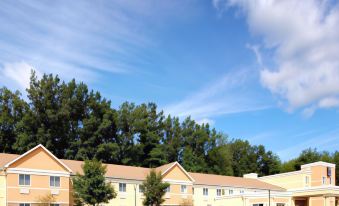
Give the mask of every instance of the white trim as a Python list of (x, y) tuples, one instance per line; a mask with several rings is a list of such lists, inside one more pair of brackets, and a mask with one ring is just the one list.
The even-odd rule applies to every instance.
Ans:
[[(31, 204), (40, 203), (42, 202), (32, 201), (25, 201), (27, 202), (19, 201), (8, 201), (8, 203), (20, 203), (18, 204), (22, 203), (26, 203)], [(69, 204), (69, 202), (56, 202), (58, 203), (54, 203), (57, 204)]]
[(317, 191), (330, 190), (339, 191), (339, 186), (327, 185), (323, 185), (321, 186), (317, 186), (305, 188), (288, 189), (287, 191), (292, 192), (302, 192)]
[(30, 153), (39, 148), (41, 148), (45, 151), (54, 159), (70, 172), (72, 172), (72, 170), (66, 165), (55, 156), (41, 144), (38, 145), (25, 153), (16, 158), (5, 165), (4, 167), (7, 168), (12, 164), (17, 161), (19, 160)]
[(43, 170), (36, 169), (22, 168), (9, 168), (7, 171), (7, 173), (12, 174), (24, 174), (37, 175), (52, 176), (69, 177), (70, 177), (70, 173), (61, 171)]
[(55, 188), (39, 188), (28, 186), (8, 186), (8, 189), (16, 189), (27, 188), (31, 190), (58, 190), (63, 191), (67, 191), (70, 189)]
[(172, 166), (171, 166), (168, 168), (163, 172), (162, 173), (163, 176), (165, 174), (176, 165), (180, 167), (179, 168), (189, 177), (189, 180), (190, 178), (192, 182), (195, 182), (194, 178), (189, 175), (189, 173), (187, 173), (185, 169), (177, 162), (177, 161), (173, 163)]
[(258, 176), (259, 181), (261, 179), (268, 179), (270, 178), (281, 177), (295, 175), (310, 175), (311, 173), (311, 171), (305, 171), (300, 170), (296, 171), (283, 173), (272, 175), (265, 176), (259, 177)]
[(307, 167), (318, 166), (333, 167), (334, 167), (335, 169), (336, 165), (331, 163), (320, 161), (316, 162), (315, 162), (307, 164), (301, 165), (301, 169), (303, 169)]
[(172, 183), (172, 184), (187, 185), (193, 185), (193, 183), (189, 181), (176, 180), (170, 179), (166, 179), (166, 178), (162, 180), (165, 182)]

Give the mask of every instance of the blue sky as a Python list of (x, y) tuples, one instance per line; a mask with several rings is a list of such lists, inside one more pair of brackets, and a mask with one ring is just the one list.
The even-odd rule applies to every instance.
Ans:
[(255, 144), (263, 144), (278, 154), (284, 161), (296, 156), (305, 148), (316, 147), (320, 150), (333, 151), (339, 149), (339, 28), (339, 4), (335, 1), (310, 0), (301, 2), (292, 0), (281, 1), (219, 0), (182, 0), (160, 1), (156, 0), (134, 1), (119, 0), (111, 1), (16, 1), (5, 0), (0, 2), (0, 85), (25, 92), (24, 88), (28, 85), (30, 69), (34, 68), (38, 74), (49, 73), (57, 74), (64, 80), (75, 78), (79, 81), (83, 81), (112, 101), (113, 108), (125, 101), (140, 103), (145, 102), (155, 102), (166, 113), (184, 118), (190, 114), (199, 123), (207, 122), (233, 138), (244, 138)]

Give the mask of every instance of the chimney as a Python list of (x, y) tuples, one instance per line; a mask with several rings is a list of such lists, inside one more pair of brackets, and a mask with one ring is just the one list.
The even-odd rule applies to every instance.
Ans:
[(250, 173), (248, 174), (244, 174), (243, 177), (245, 178), (258, 179), (258, 174), (256, 173)]

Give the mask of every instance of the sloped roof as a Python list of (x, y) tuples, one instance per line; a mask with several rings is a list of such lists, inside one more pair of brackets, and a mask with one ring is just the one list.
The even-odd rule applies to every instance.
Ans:
[[(146, 176), (147, 176), (151, 169), (149, 168), (138, 167), (112, 164), (104, 164), (107, 168), (106, 177), (119, 178), (123, 179), (138, 180), (144, 180)], [(84, 163), (83, 161), (67, 160), (61, 160), (72, 169), (73, 173), (73, 174), (80, 173), (78, 174), (83, 174), (82, 167), (81, 167)]]
[[(257, 179), (228, 176), (217, 175), (209, 174), (195, 173), (187, 172), (194, 180), (194, 184), (204, 185), (219, 186), (241, 187), (245, 188), (262, 189), (267, 189), (279, 191), (284, 191), (285, 189), (277, 186), (266, 183)], [(107, 170), (106, 177), (122, 179), (138, 180), (143, 181), (151, 170), (150, 168), (146, 168), (140, 167), (130, 166), (111, 164), (103, 164), (107, 166)], [(83, 161), (67, 160), (61, 159), (60, 161), (66, 165), (72, 170), (72, 174), (80, 173), (81, 174), (83, 173), (82, 168)], [(3, 168), (5, 165), (19, 157), (21, 155), (0, 153), (0, 168)], [(172, 167), (177, 162), (173, 162), (156, 168), (154, 169), (162, 173)]]
[(257, 179), (238, 177), (209, 174), (197, 173), (190, 173), (192, 172), (188, 173), (195, 179), (195, 184), (203, 185), (220, 186), (240, 187), (245, 188), (262, 189), (269, 190), (284, 191), (285, 189), (278, 186), (266, 183)]
[(2, 168), (8, 163), (19, 157), (21, 155), (14, 154), (0, 153), (0, 168)]
[(3, 167), (7, 168), (8, 167), (19, 160), (32, 153), (36, 150), (39, 149), (41, 149), (47, 153), (47, 155), (48, 155), (57, 162), (65, 169), (69, 171), (67, 172), (72, 172), (72, 170), (53, 154), (46, 148), (41, 144), (38, 145), (21, 155), (18, 155), (17, 157), (10, 161), (6, 163)]

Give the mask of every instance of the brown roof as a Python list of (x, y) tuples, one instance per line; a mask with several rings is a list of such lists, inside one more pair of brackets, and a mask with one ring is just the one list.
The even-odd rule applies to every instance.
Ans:
[[(147, 168), (131, 166), (120, 165), (112, 164), (103, 164), (107, 166), (107, 170), (106, 175), (108, 177), (137, 180), (144, 180), (147, 175), (151, 169)], [(73, 171), (73, 175), (77, 173), (82, 174), (83, 172), (81, 166), (83, 163), (83, 161), (67, 160), (62, 159), (61, 161), (62, 161)]]
[(13, 160), (18, 157), (20, 156), (16, 154), (14, 154), (0, 153), (0, 169), (4, 167), (5, 165)]
[(194, 173), (189, 173), (194, 179), (195, 180), (194, 184), (206, 185), (221, 186), (240, 187), (247, 188), (260, 189), (275, 190), (282, 191), (286, 189), (270, 184), (266, 183), (257, 179), (246, 178), (240, 177), (226, 176), (210, 174)]
[[(274, 185), (272, 185), (256, 179), (244, 178), (240, 177), (226, 176), (209, 174), (195, 173), (189, 173), (190, 176), (195, 180), (194, 184), (206, 185), (225, 186), (240, 187), (257, 189), (261, 189), (280, 190), (286, 190), (282, 188)], [(136, 180), (144, 180), (147, 175), (151, 169), (149, 168), (130, 166), (111, 164), (105, 164), (107, 167), (107, 171), (106, 176), (114, 178)], [(70, 168), (73, 172), (73, 174), (79, 173), (82, 174), (83, 172), (81, 167), (84, 161), (68, 160), (61, 159), (62, 162)], [(0, 168), (4, 168), (4, 165), (18, 157), (20, 155), (12, 154), (0, 153)], [(171, 163), (155, 168), (156, 171), (164, 172), (169, 168), (176, 163)]]

